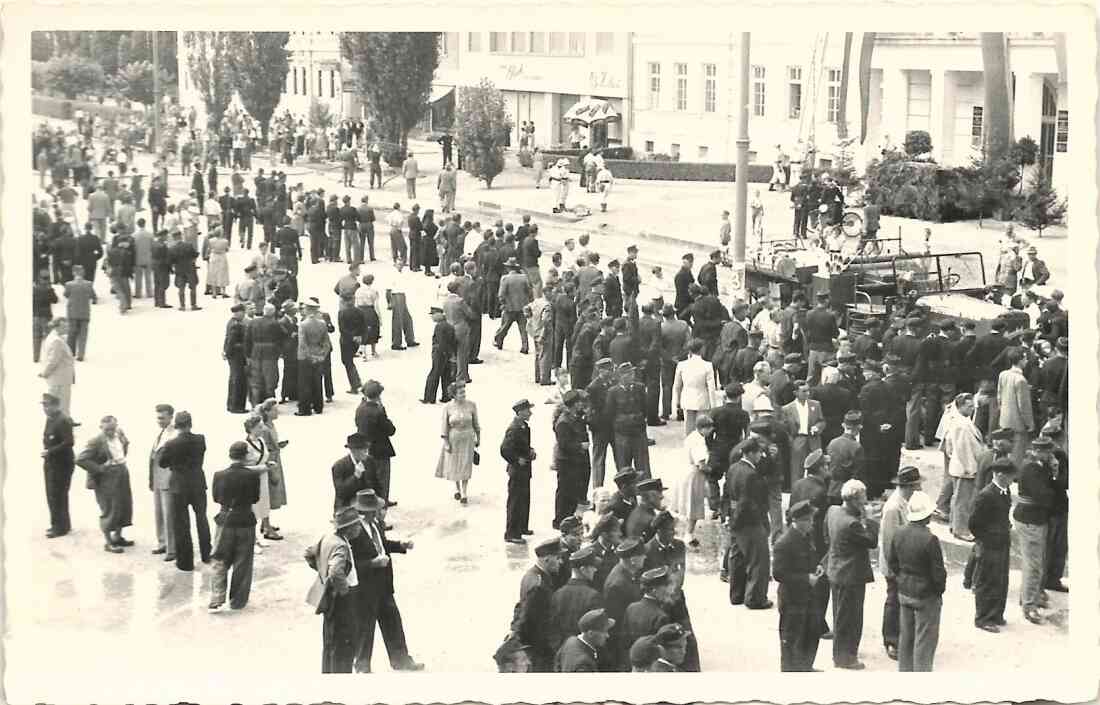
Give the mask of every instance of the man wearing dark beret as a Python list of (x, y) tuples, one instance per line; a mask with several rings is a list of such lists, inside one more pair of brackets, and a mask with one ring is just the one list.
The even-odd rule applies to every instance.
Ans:
[(231, 307), (231, 317), (226, 326), (223, 344), (223, 359), (227, 361), (229, 368), (227, 396), (227, 411), (237, 414), (246, 412), (246, 401), (248, 394), (247, 361), (245, 349), (246, 326), (244, 322), (245, 314), (245, 305), (238, 303)]
[(1009, 516), (1012, 503), (1009, 487), (1016, 474), (1016, 467), (1007, 456), (1007, 452), (990, 464), (992, 479), (976, 496), (968, 524), (969, 531), (975, 538), (975, 544), (971, 555), (975, 606), (975, 627), (996, 634), (1007, 623), (1004, 617), (1008, 591), (1011, 524)]
[(775, 544), (773, 552), (772, 573), (778, 584), (779, 624), (781, 651), (781, 672), (812, 672), (821, 633), (821, 622), (814, 608), (814, 594), (817, 584), (824, 577), (812, 536), (815, 508), (808, 499), (792, 503), (787, 515), (789, 527)]
[(597, 569), (599, 558), (594, 550), (589, 546), (584, 546), (572, 553), (569, 559), (569, 566), (572, 575), (569, 581), (555, 591), (550, 601), (551, 645), (556, 652), (567, 638), (578, 633), (578, 623), (582, 615), (603, 606), (602, 594), (593, 587), (592, 580)]
[(553, 425), (555, 440), (552, 468), (557, 475), (557, 483), (554, 504), (553, 528), (557, 529), (562, 519), (575, 513), (578, 504), (585, 502), (591, 472), (590, 467), (588, 434), (581, 409), (581, 396), (577, 390), (569, 390), (563, 396), (564, 409), (558, 416)]

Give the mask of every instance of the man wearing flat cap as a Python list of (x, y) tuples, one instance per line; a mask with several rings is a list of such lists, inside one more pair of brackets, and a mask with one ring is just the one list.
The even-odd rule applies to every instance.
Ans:
[(562, 519), (575, 513), (578, 504), (585, 502), (590, 474), (588, 434), (581, 410), (582, 397), (577, 390), (569, 390), (563, 396), (564, 409), (554, 422), (555, 441), (552, 468), (557, 473), (557, 486), (555, 494), (553, 528), (557, 529)]
[(653, 522), (657, 515), (663, 507), (663, 497), (665, 488), (660, 478), (654, 478), (641, 481), (637, 485), (638, 501), (637, 505), (631, 512), (625, 523), (625, 536), (639, 538), (647, 543), (653, 537)]
[(515, 403), (512, 407), (515, 415), (505, 434), (500, 447), (500, 454), (507, 463), (508, 487), (506, 506), (506, 520), (504, 538), (505, 542), (521, 544), (525, 542), (524, 536), (531, 533), (529, 526), (531, 465), (537, 456), (531, 445), (530, 428), (527, 422), (531, 418), (533, 406), (529, 400), (524, 399)]
[(569, 569), (562, 567), (562, 546), (558, 537), (539, 543), (535, 549), (536, 562), (523, 576), (520, 587), (520, 597), (515, 607), (509, 635), (505, 641), (516, 646), (522, 645), (527, 648), (532, 672), (552, 672), (554, 651), (551, 644), (553, 630), (550, 615), (550, 607), (556, 577), (560, 571)]
[(613, 632), (609, 662), (620, 670), (624, 670), (629, 665), (627, 659), (629, 647), (624, 641), (623, 622), (626, 610), (629, 605), (641, 599), (642, 595), (641, 587), (639, 582), (646, 556), (646, 545), (637, 538), (626, 538), (614, 549), (614, 556), (605, 557), (605, 561), (612, 560), (616, 561), (603, 584), (603, 604), (608, 616), (616, 620), (620, 627)]
[(650, 478), (650, 463), (646, 430), (645, 407), (645, 386), (635, 381), (635, 367), (629, 362), (625, 362), (618, 366), (619, 384), (611, 388), (607, 395), (604, 414), (610, 421), (614, 435), (614, 455), (617, 469), (632, 465), (638, 472), (642, 479)]
[(639, 474), (631, 467), (621, 468), (614, 477), (614, 481), (617, 488), (612, 494), (608, 511), (612, 514), (621, 522), (625, 537), (627, 520), (637, 505), (637, 489), (636, 484)]
[(1009, 558), (1011, 539), (1011, 524), (1009, 516), (1012, 504), (1010, 486), (1018, 470), (1005, 453), (989, 465), (991, 480), (977, 495), (969, 521), (969, 530), (976, 539), (971, 558), (974, 565), (972, 582), (975, 600), (975, 627), (996, 634), (1007, 623), (1004, 617), (1009, 581)]
[(568, 637), (557, 652), (555, 659), (555, 671), (560, 673), (593, 672), (609, 670), (605, 667), (601, 669), (601, 662), (606, 663), (605, 647), (610, 637), (610, 633), (615, 625), (615, 620), (608, 617), (605, 610), (597, 608), (586, 612), (579, 619), (577, 625), (577, 634)]
[(668, 612), (668, 607), (672, 600), (677, 587), (667, 567), (662, 566), (642, 572), (639, 580), (642, 592), (642, 597), (628, 606), (625, 611), (621, 628), (621, 637), (624, 644), (632, 644), (642, 637), (653, 635), (662, 627), (673, 622)]
[(781, 672), (806, 672), (815, 670), (813, 666), (821, 633), (821, 622), (814, 604), (814, 593), (824, 574), (813, 538), (813, 526), (816, 509), (808, 499), (792, 503), (787, 513), (789, 527), (776, 542), (773, 550), (772, 573), (778, 585), (779, 630), (781, 649)]
[(595, 550), (590, 546), (583, 546), (571, 554), (569, 558), (570, 580), (552, 594), (550, 605), (550, 617), (552, 633), (551, 645), (556, 651), (569, 636), (577, 633), (578, 622), (582, 615), (603, 606), (602, 594), (592, 586), (592, 581), (600, 560)]
[(252, 581), (256, 519), (251, 506), (259, 501), (261, 476), (245, 464), (249, 449), (246, 443), (239, 441), (232, 444), (229, 450), (230, 466), (214, 474), (211, 485), (212, 500), (222, 507), (216, 518), (219, 528), (211, 556), (214, 562), (209, 609), (213, 611), (221, 608), (225, 601), (227, 576), (231, 572), (229, 579), (229, 600), (231, 609), (243, 609), (248, 603)]

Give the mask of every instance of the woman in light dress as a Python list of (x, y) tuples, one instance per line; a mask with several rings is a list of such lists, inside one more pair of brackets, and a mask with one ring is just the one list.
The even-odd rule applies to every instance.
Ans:
[(214, 297), (229, 298), (226, 292), (229, 282), (229, 270), (227, 254), (230, 243), (223, 235), (219, 225), (213, 231), (212, 235), (207, 239), (205, 246), (208, 250), (207, 287), (210, 289), (210, 295)]
[[(254, 516), (261, 522), (261, 527), (269, 525), (270, 506), (269, 473), (271, 462), (271, 457), (268, 446), (263, 437), (263, 421), (259, 415), (254, 414), (245, 419), (244, 426), (246, 433), (245, 441), (249, 447), (249, 453), (245, 460), (245, 464), (260, 476), (260, 498), (252, 507)], [(256, 546), (261, 549), (266, 545), (259, 534), (256, 537)]]
[(261, 533), (264, 538), (277, 541), (284, 538), (278, 533), (279, 528), (270, 522), (270, 512), (287, 505), (287, 495), (284, 468), (282, 464), (281, 451), (289, 442), (280, 439), (274, 421), (279, 415), (278, 402), (273, 398), (269, 398), (259, 406), (259, 415), (263, 423), (258, 431), (266, 446), (273, 465), (268, 474), (267, 490), (269, 505), (268, 518), (261, 525)]
[(296, 231), (300, 238), (305, 234), (305, 205), (300, 195), (294, 204), (291, 220), (291, 228)]
[(377, 344), (380, 339), (381, 323), (381, 311), (379, 307), (379, 292), (373, 287), (374, 277), (371, 273), (362, 278), (362, 286), (356, 290), (354, 301), (356, 308), (362, 313), (365, 323), (365, 333), (362, 340), (363, 348), (363, 355), (365, 360), (365, 349), (369, 344), (372, 357), (378, 358)]
[(443, 444), (435, 476), (455, 483), (456, 489), (454, 499), (465, 505), (468, 501), (467, 486), (472, 473), (474, 453), (480, 442), (481, 429), (479, 424), (476, 405), (467, 399), (465, 385), (461, 382), (451, 383), (449, 390), (452, 400), (444, 406), (442, 418), (442, 434)]
[(705, 473), (708, 464), (709, 452), (707, 445), (707, 438), (713, 430), (713, 422), (709, 415), (701, 414), (696, 418), (695, 428), (686, 437), (684, 447), (686, 454), (686, 471), (673, 483), (673, 495), (671, 506), (674, 513), (686, 522), (685, 543), (694, 548), (700, 545), (693, 535), (696, 522), (705, 517), (706, 478)]

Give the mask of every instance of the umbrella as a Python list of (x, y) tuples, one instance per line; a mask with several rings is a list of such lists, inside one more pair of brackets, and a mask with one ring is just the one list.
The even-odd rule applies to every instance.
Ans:
[(563, 117), (565, 122), (579, 122), (587, 126), (599, 122), (609, 122), (621, 120), (621, 115), (607, 100), (599, 99), (591, 99), (586, 101), (580, 101), (567, 111)]

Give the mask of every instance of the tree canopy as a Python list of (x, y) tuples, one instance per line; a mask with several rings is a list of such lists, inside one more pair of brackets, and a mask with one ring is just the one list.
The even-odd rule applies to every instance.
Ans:
[(289, 53), (286, 48), (290, 37), (289, 32), (236, 32), (228, 34), (228, 64), (232, 85), (236, 90), (244, 107), (261, 125), (266, 136), (267, 126), (280, 100), (289, 67)]
[(97, 63), (76, 54), (69, 53), (55, 56), (45, 63), (44, 79), (48, 88), (58, 91), (69, 99), (75, 99), (78, 94), (88, 94), (98, 92), (105, 84), (105, 76), (103, 68)]
[(503, 95), (488, 79), (482, 79), (477, 86), (464, 87), (460, 89), (455, 123), (458, 129), (458, 138), (465, 156), (465, 168), (471, 175), (484, 180), (490, 189), (494, 178), (504, 170), (504, 148), (512, 127), (512, 121), (506, 110)]
[(208, 122), (215, 125), (220, 124), (231, 100), (233, 88), (231, 75), (227, 68), (229, 52), (229, 32), (185, 32), (183, 39), (188, 48), (188, 67), (191, 79), (201, 94), (205, 104)]

